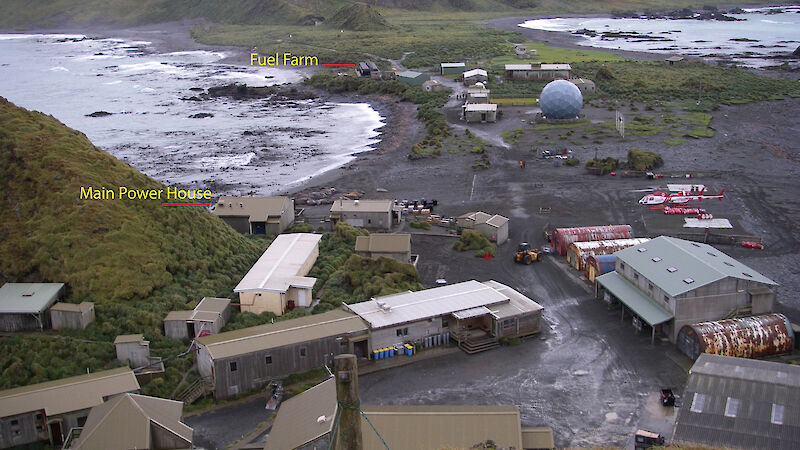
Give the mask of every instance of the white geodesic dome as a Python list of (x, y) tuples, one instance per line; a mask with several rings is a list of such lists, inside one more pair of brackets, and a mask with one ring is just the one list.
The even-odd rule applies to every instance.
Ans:
[(582, 107), (582, 95), (578, 87), (574, 84), (566, 80), (554, 80), (547, 84), (542, 91), (540, 98), (540, 105), (543, 116), (549, 119), (571, 119), (578, 116)]

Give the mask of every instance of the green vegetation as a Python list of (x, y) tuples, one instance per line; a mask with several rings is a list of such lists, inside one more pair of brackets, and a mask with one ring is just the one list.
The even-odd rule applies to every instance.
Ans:
[[(152, 356), (172, 356), (185, 350), (189, 343), (165, 338), (162, 333), (162, 321), (169, 310), (192, 309), (203, 296), (223, 297), (229, 295), (239, 277), (249, 268), (268, 243), (264, 238), (246, 238), (203, 209), (165, 208), (156, 200), (79, 200), (81, 186), (105, 187), (118, 192), (121, 185), (131, 189), (164, 189), (163, 185), (143, 175), (94, 146), (79, 132), (69, 129), (49, 116), (24, 110), (2, 99), (0, 103), (0, 189), (4, 194), (0, 199), (0, 269), (5, 277), (67, 282), (67, 301), (95, 301), (96, 321), (84, 330), (64, 330), (50, 334), (29, 333), (0, 339), (3, 357), (0, 368), (4, 388), (85, 373), (86, 369), (95, 370), (117, 366), (112, 342), (118, 334), (143, 333), (149, 341)], [(165, 378), (155, 380), (143, 386), (143, 392), (168, 396), (191, 364), (190, 355), (167, 363)]]
[(409, 226), (412, 228), (427, 230), (429, 230), (432, 228), (430, 224), (430, 223), (423, 221), (409, 221)]
[[(599, 96), (645, 102), (664, 101), (696, 100), (699, 96), (712, 107), (714, 103), (733, 104), (767, 100), (779, 96), (800, 97), (800, 85), (792, 81), (761, 76), (739, 68), (713, 66), (701, 63), (690, 63), (678, 66), (670, 66), (660, 62), (631, 61), (603, 62), (582, 62), (573, 64), (573, 73), (577, 76), (595, 80)], [(692, 120), (703, 120), (700, 115)]]
[(578, 128), (583, 127), (589, 124), (588, 120), (581, 120), (573, 122), (558, 124), (554, 124), (538, 123), (534, 125), (534, 130), (539, 131)]
[(571, 157), (564, 161), (565, 165), (570, 166), (577, 166), (580, 164), (580, 160), (577, 158)]
[(664, 141), (665, 144), (669, 146), (676, 146), (684, 144), (686, 141), (683, 139), (678, 138), (676, 139), (668, 139)]
[(534, 97), (519, 97), (499, 98), (492, 96), (491, 102), (499, 105), (500, 106), (533, 106), (538, 105), (538, 99)]
[(519, 139), (524, 133), (524, 129), (519, 128), (512, 130), (507, 130), (502, 132), (502, 137), (505, 142), (511, 145), (516, 145)]
[(385, 30), (389, 28), (388, 24), (381, 14), (373, 7), (364, 3), (354, 3), (343, 7), (336, 12), (327, 23), (327, 24), (336, 28), (359, 31), (378, 30)]
[(714, 136), (714, 130), (710, 128), (697, 127), (693, 128), (686, 133), (686, 136), (697, 139), (703, 137), (709, 138)]
[(494, 256), (496, 251), (496, 244), (492, 243), (489, 239), (476, 230), (466, 229), (462, 231), (462, 233), (458, 240), (454, 242), (452, 248), (457, 251), (476, 251), (475, 256), (481, 257), (488, 253), (492, 256)]
[(411, 148), (411, 158), (417, 158), (432, 155), (440, 155), (445, 139), (451, 134), (444, 115), (439, 110), (447, 101), (450, 91), (427, 92), (416, 86), (411, 86), (395, 81), (387, 81), (381, 82), (369, 79), (354, 77), (343, 77), (331, 72), (320, 72), (303, 81), (305, 84), (333, 92), (358, 92), (364, 94), (372, 94), (391, 95), (418, 104), (417, 118), (425, 124), (427, 133), (424, 139)]
[(364, 230), (355, 228), (340, 221), (336, 226), (334, 232), (325, 234), (320, 244), (320, 255), (309, 276), (318, 278), (314, 290), (321, 299), (320, 303), (314, 308), (314, 313), (324, 312), (339, 307), (343, 301), (353, 303), (368, 300), (372, 297), (410, 290), (416, 291), (423, 287), (419, 284), (417, 270), (411, 265), (383, 257), (376, 259), (363, 258), (354, 254), (356, 236), (369, 234)]
[(585, 166), (589, 172), (594, 173), (601, 175), (611, 172), (619, 166), (619, 160), (615, 158), (608, 157), (601, 159), (593, 159), (586, 162)]
[(660, 155), (652, 151), (642, 150), (634, 148), (634, 149), (629, 150), (628, 155), (627, 167), (634, 170), (643, 171), (659, 167), (664, 164)]

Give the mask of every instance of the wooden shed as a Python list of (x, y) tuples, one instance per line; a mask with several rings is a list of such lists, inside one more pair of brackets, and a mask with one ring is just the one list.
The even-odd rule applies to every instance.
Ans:
[(89, 324), (95, 320), (95, 314), (94, 303), (90, 302), (82, 302), (78, 304), (60, 302), (53, 305), (50, 309), (50, 315), (51, 325), (53, 329), (85, 329)]
[(219, 333), (226, 323), (230, 316), (230, 299), (205, 297), (198, 304), (194, 310), (180, 311), (171, 311), (164, 320), (164, 330), (167, 337), (179, 339), (192, 338)]

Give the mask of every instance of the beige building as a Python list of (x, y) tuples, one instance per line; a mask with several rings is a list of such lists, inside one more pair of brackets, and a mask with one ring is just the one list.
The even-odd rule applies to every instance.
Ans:
[(185, 311), (171, 311), (164, 320), (164, 324), (165, 336), (176, 339), (193, 338), (203, 335), (214, 334), (218, 334), (227, 322), (230, 316), (230, 299), (224, 298), (218, 298), (204, 297), (193, 310)]
[(463, 81), (464, 85), (469, 86), (474, 85), (479, 82), (488, 82), (488, 74), (485, 70), (481, 69), (473, 69), (463, 73)]
[(249, 234), (265, 234), (278, 235), (294, 223), (294, 200), (287, 197), (233, 197), (223, 196), (217, 201), (212, 213), (218, 216), (240, 233)]
[(396, 234), (373, 233), (368, 236), (359, 236), (356, 238), (355, 249), (356, 254), (363, 257), (370, 258), (386, 257), (395, 259), (404, 263), (409, 263), (411, 259), (411, 235), (406, 233)]
[(593, 94), (596, 89), (595, 83), (589, 79), (579, 78), (572, 78), (567, 80), (576, 85), (584, 96), (588, 94)]
[(51, 327), (56, 330), (61, 329), (85, 329), (89, 324), (95, 320), (95, 311), (93, 302), (82, 302), (78, 304), (59, 302), (50, 308), (50, 315)]
[(280, 234), (272, 243), (234, 289), (239, 295), (241, 311), (256, 313), (271, 312), (279, 316), (286, 311), (298, 307), (309, 308), (312, 303), (312, 290), (317, 278), (306, 276), (311, 269), (319, 254), (319, 242), (323, 235), (307, 233)]
[(507, 241), (508, 237), (508, 225), (509, 219), (497, 214), (492, 215), (479, 211), (465, 214), (457, 218), (457, 225), (462, 228), (471, 229), (478, 231), (492, 241), (500, 245)]
[(112, 398), (106, 402), (92, 408), (83, 427), (73, 428), (70, 434), (72, 440), (65, 443), (63, 448), (73, 450), (158, 449), (162, 450), (183, 449), (193, 449), (192, 442), (193, 429), (181, 422), (183, 402), (135, 394), (126, 393)]
[(393, 204), (392, 200), (347, 200), (343, 199), (334, 201), (331, 207), (330, 212), (331, 221), (335, 223), (340, 220), (353, 226), (371, 229), (383, 229), (390, 230), (392, 225), (393, 213)]
[(442, 83), (437, 80), (426, 80), (422, 85), (423, 89), (427, 92), (434, 92), (441, 91), (445, 89), (445, 87)]
[(505, 78), (515, 80), (544, 80), (567, 79), (571, 78), (571, 66), (568, 64), (551, 64), (534, 63), (530, 64), (505, 64)]
[[(512, 449), (547, 449), (554, 448), (553, 430), (548, 427), (522, 427), (519, 409), (511, 405), (362, 405), (361, 435), (364, 449), (384, 448), (384, 444), (394, 450), (442, 449), (447, 448), (467, 449), (486, 441), (493, 441), (497, 448)], [(332, 430), (337, 413), (335, 380), (332, 378), (284, 402), (275, 420), (263, 450), (288, 450), (300, 448), (324, 448)]]
[(482, 83), (478, 83), (467, 88), (465, 98), (465, 103), (489, 103), (490, 94), (490, 90), (486, 88)]
[(83, 426), (89, 413), (89, 409), (103, 403), (104, 399), (114, 395), (129, 392), (137, 392), (140, 388), (138, 381), (129, 367), (109, 370), (0, 391), (0, 448), (7, 448), (41, 441), (47, 442), (54, 447), (62, 446), (71, 428)]
[(496, 122), (497, 118), (497, 104), (481, 103), (468, 103), (463, 106), (465, 120), (470, 123), (479, 122)]

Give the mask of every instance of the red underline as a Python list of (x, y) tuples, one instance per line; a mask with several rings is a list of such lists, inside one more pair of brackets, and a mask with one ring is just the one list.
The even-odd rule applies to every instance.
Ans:
[(354, 64), (322, 64), (323, 67), (353, 67), (356, 65)]
[(210, 203), (162, 203), (162, 206), (166, 206), (164, 207), (171, 206), (210, 206)]

